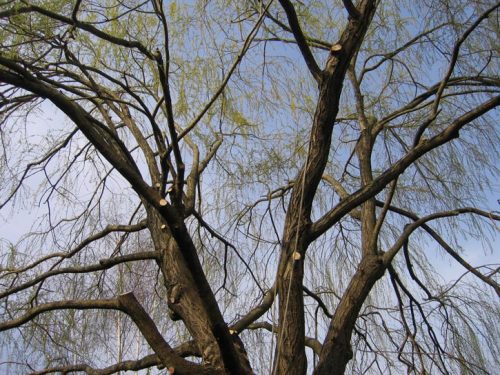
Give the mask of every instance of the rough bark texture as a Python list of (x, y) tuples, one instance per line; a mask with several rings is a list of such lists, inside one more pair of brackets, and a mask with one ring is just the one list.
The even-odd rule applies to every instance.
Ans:
[[(222, 366), (228, 373), (245, 374), (249, 372), (248, 361), (242, 360), (244, 351), (236, 349), (235, 340), (230, 334), (203, 271), (194, 245), (185, 225), (183, 214), (178, 209), (167, 203), (157, 190), (147, 185), (134, 162), (119, 139), (103, 125), (94, 120), (84, 109), (48, 85), (38, 81), (26, 70), (20, 66), (0, 58), (0, 62), (7, 65), (19, 74), (3, 73), (3, 79), (12, 84), (16, 84), (45, 98), (49, 99), (71, 119), (110, 163), (129, 181), (133, 188), (142, 199), (148, 211), (148, 226), (154, 240), (156, 249), (165, 254), (162, 266), (166, 273), (174, 276), (170, 279), (166, 276), (167, 288), (173, 296), (184, 294), (182, 308), (175, 306), (194, 326), (188, 328), (192, 334), (200, 338), (203, 356), (208, 360), (216, 362), (215, 366)], [(186, 282), (189, 288), (182, 289)], [(241, 341), (237, 346), (242, 348)], [(201, 320), (195, 317), (202, 316)]]
[(331, 321), (327, 337), (326, 337), (320, 357), (320, 361), (315, 370), (314, 375), (339, 375), (344, 374), (347, 363), (351, 360), (353, 354), (350, 341), (358, 315), (364, 301), (375, 284), (377, 280), (381, 278), (385, 270), (385, 266), (379, 256), (368, 256), (363, 259), (336, 309), (333, 319)]
[[(229, 373), (235, 373), (248, 374), (252, 373), (251, 368), (241, 342), (236, 335), (227, 335), (230, 339), (229, 346), (219, 332), (229, 330), (226, 325), (215, 327), (217, 329), (207, 330), (207, 322), (214, 321), (206, 306), (206, 299), (215, 299), (211, 291), (206, 291), (204, 295), (200, 295), (196, 282), (191, 275), (195, 265), (191, 264), (191, 270), (187, 265), (178, 243), (173, 239), (171, 231), (165, 221), (158, 213), (155, 208), (150, 208), (148, 213), (150, 230), (155, 247), (161, 251), (162, 256), (160, 265), (167, 290), (168, 306), (185, 324), (193, 338), (198, 350), (202, 355), (204, 362), (222, 370), (225, 366), (223, 359), (227, 352), (234, 350), (233, 355), (239, 361), (233, 365), (240, 368), (236, 370), (225, 369)], [(201, 270), (201, 264), (198, 263), (197, 267)], [(204, 277), (203, 272), (197, 275)]]
[[(277, 359), (274, 368), (276, 374), (303, 374), (307, 365), (304, 343), (304, 312), (302, 288), (303, 282), (303, 260), (310, 241), (309, 234), (311, 209), (316, 191), (326, 166), (328, 159), (334, 123), (339, 109), (339, 103), (346, 72), (351, 60), (361, 43), (375, 11), (375, 1), (363, 1), (360, 5), (361, 18), (357, 19), (350, 19), (348, 24), (336, 46), (341, 46), (332, 50), (319, 81), (319, 95), (312, 126), (307, 158), (296, 180), (290, 200), (286, 218), (278, 272), (279, 322)], [(300, 254), (301, 259), (297, 262), (292, 255), (296, 252)]]

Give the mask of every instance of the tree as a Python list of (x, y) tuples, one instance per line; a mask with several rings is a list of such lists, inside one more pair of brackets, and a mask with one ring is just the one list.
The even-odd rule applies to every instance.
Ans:
[[(26, 232), (22, 237), (3, 232), (0, 298), (2, 302), (0, 328), (9, 366), (19, 372), (108, 374), (128, 370), (175, 367), (175, 374), (248, 374), (440, 373), (487, 374), (499, 366), (500, 351), (496, 321), (499, 310), (498, 265), (469, 261), (471, 246), (488, 249), (500, 219), (491, 202), (497, 187), (499, 78), (498, 67), (499, 4), (491, 1), (275, 1), (66, 1), (5, 1), (0, 7), (0, 94), (2, 199), (0, 207), (6, 220)], [(443, 275), (445, 265), (461, 269), (459, 278)], [(14, 221), (19, 212), (25, 223)]]

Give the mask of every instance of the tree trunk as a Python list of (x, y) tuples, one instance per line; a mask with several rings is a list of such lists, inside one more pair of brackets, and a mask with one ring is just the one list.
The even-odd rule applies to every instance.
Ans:
[[(221, 352), (220, 337), (216, 337), (208, 322), (214, 318), (209, 316), (204, 298), (216, 298), (212, 296), (200, 296), (198, 289), (191, 275), (192, 271), (188, 268), (182, 253), (168, 226), (158, 212), (153, 208), (148, 208), (149, 227), (155, 247), (162, 255), (160, 266), (167, 291), (167, 303), (173, 314), (183, 321), (198, 349), (205, 363), (220, 369), (224, 369), (223, 352)], [(239, 362), (240, 369), (237, 373), (246, 374), (253, 374), (241, 340), (237, 336), (231, 335), (232, 344)], [(220, 327), (220, 329), (227, 329), (227, 327)], [(223, 350), (230, 350), (226, 346)], [(197, 264), (200, 269), (201, 264)]]
[(324, 343), (320, 358), (319, 363), (314, 372), (314, 375), (340, 375), (344, 374), (346, 366), (353, 356), (351, 345), (351, 338), (359, 312), (366, 298), (375, 284), (383, 275), (385, 271), (385, 267), (380, 256), (367, 256), (361, 262), (338, 306), (331, 321), (328, 333)]

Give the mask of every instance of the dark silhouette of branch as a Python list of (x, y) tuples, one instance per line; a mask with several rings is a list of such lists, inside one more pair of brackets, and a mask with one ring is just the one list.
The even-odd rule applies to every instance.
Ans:
[(394, 180), (419, 158), (428, 152), (446, 143), (459, 136), (459, 130), (479, 117), (500, 105), (500, 96), (496, 96), (473, 109), (458, 118), (444, 130), (424, 142), (420, 142), (418, 146), (412, 149), (383, 173), (377, 177), (369, 184), (358, 190), (345, 199), (340, 202), (332, 209), (321, 218), (312, 224), (310, 235), (312, 240), (316, 239), (338, 221), (342, 217), (351, 211), (363, 202), (373, 197), (385, 188), (387, 184)]
[(423, 134), (428, 127), (434, 120), (437, 116), (439, 112), (439, 107), (443, 93), (454, 70), (458, 57), (461, 45), (467, 38), (480, 24), (486, 18), (500, 6), (499, 2), (482, 13), (470, 27), (466, 30), (455, 44), (453, 50), (450, 62), (446, 73), (438, 88), (431, 112), (428, 119), (422, 123), (422, 125), (418, 128), (413, 141), (413, 147), (416, 147), (420, 141)]
[(290, 28), (294, 36), (298, 46), (307, 65), (314, 79), (319, 82), (321, 75), (321, 71), (310, 49), (306, 39), (303, 33), (294, 7), (290, 0), (280, 0), (280, 3), (284, 10), (287, 16)]
[(237, 333), (239, 333), (248, 327), (252, 323), (263, 315), (271, 307), (275, 297), (276, 291), (276, 286), (267, 291), (261, 304), (255, 307), (251, 310), (230, 327)]
[(500, 216), (492, 213), (486, 212), (475, 208), (467, 207), (432, 214), (419, 219), (410, 224), (407, 224), (402, 234), (391, 248), (387, 250), (384, 256), (384, 262), (389, 264), (402, 247), (404, 243), (408, 240), (408, 238), (416, 229), (420, 227), (427, 222), (433, 220), (467, 213), (471, 213), (496, 220), (500, 220)]
[(160, 252), (148, 251), (146, 252), (139, 252), (111, 258), (107, 258), (100, 260), (98, 264), (83, 266), (69, 267), (50, 270), (39, 275), (31, 280), (16, 286), (10, 288), (5, 291), (0, 293), (0, 298), (4, 298), (15, 293), (33, 286), (51, 277), (64, 274), (72, 274), (96, 272), (106, 270), (116, 265), (129, 262), (153, 259), (160, 259)]
[(56, 13), (35, 5), (29, 5), (10, 9), (0, 12), (0, 18), (9, 18), (19, 14), (32, 13), (38, 13), (68, 25), (88, 32), (97, 37), (119, 46), (136, 49), (143, 53), (147, 57), (154, 61), (154, 57), (153, 53), (140, 43), (136, 41), (132, 41), (116, 37), (116, 36), (108, 34), (97, 28), (89, 24), (82, 22), (76, 20), (76, 13), (74, 14), (75, 19), (66, 17), (60, 14)]
[(343, 0), (343, 3), (350, 17), (357, 19), (361, 16), (360, 13), (352, 2), (351, 0)]
[[(484, 275), (466, 261), (455, 251), (451, 247), (440, 235), (425, 223), (423, 223), (419, 226), (426, 231), (447, 253), (466, 269), (481, 280), (494, 288), (498, 296), (500, 294), (500, 286), (490, 277)], [(419, 216), (409, 211), (393, 206), (389, 208), (391, 211), (412, 219), (416, 222), (416, 221), (420, 220)], [(498, 220), (498, 215), (488, 213), (474, 208), (471, 212), (481, 214), (481, 216), (493, 219)], [(377, 205), (379, 206), (383, 205), (383, 202), (377, 201)]]
[(68, 300), (52, 302), (39, 305), (27, 310), (25, 314), (17, 318), (1, 323), (0, 324), (0, 331), (4, 331), (13, 328), (18, 327), (32, 320), (42, 313), (59, 310), (75, 309), (82, 310), (97, 309), (118, 310), (122, 310), (117, 299), (102, 299), (100, 300)]

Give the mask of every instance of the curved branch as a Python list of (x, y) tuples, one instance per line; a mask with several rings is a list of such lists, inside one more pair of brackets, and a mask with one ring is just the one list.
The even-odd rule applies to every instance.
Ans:
[(30, 72), (15, 62), (0, 56), (0, 64), (8, 69), (0, 69), (0, 79), (11, 85), (26, 89), (50, 100), (72, 120), (105, 158), (129, 182), (136, 193), (158, 211), (168, 224), (174, 239), (183, 250), (181, 254), (191, 273), (196, 291), (202, 300), (209, 319), (207, 323), (221, 350), (222, 358), (227, 371), (244, 374), (246, 370), (241, 367), (240, 358), (236, 351), (234, 341), (231, 336), (210, 286), (206, 278), (198, 256), (196, 248), (186, 226), (182, 213), (163, 198), (157, 190), (147, 184), (143, 178), (137, 165), (121, 140), (114, 135), (111, 131), (88, 113), (85, 109), (57, 90), (33, 76)]
[[(380, 120), (376, 125), (373, 133), (378, 134), (387, 123), (399, 117), (431, 105), (432, 102), (425, 103), (425, 101), (437, 93), (440, 83), (438, 82), (433, 85), (424, 92), (415, 97), (413, 100), (402, 107), (394, 111)], [(456, 87), (474, 85), (483, 85), (487, 87), (498, 87), (500, 84), (500, 80), (488, 77), (480, 76), (462, 76), (460, 77), (451, 78), (448, 82), (447, 87)]]
[(244, 316), (237, 321), (234, 325), (232, 325), (231, 329), (238, 333), (249, 327), (253, 322), (259, 318), (266, 312), (267, 312), (272, 305), (276, 294), (276, 286), (274, 286), (269, 290), (267, 291), (261, 304), (257, 306), (251, 310)]
[(359, 189), (348, 197), (344, 199), (311, 226), (310, 235), (310, 241), (314, 240), (323, 234), (345, 215), (357, 207), (362, 203), (371, 198), (381, 191), (392, 181), (402, 174), (411, 165), (418, 159), (430, 151), (458, 137), (460, 129), (471, 122), (500, 105), (500, 96), (496, 96), (456, 119), (455, 121), (444, 130), (428, 140), (423, 140), (389, 168), (370, 183)]
[(500, 7), (500, 3), (497, 3), (491, 7), (477, 18), (477, 19), (462, 35), (459, 40), (455, 43), (452, 54), (448, 69), (445, 76), (441, 82), (437, 91), (431, 112), (427, 120), (418, 128), (414, 138), (413, 144), (414, 148), (420, 141), (423, 134), (428, 127), (435, 119), (439, 113), (439, 107), (443, 93), (454, 70), (458, 57), (461, 45), (467, 38), (480, 24), (486, 18), (495, 10)]
[[(360, 74), (359, 81), (360, 83), (363, 79), (365, 74), (376, 69), (380, 66), (385, 62), (392, 59), (401, 52), (407, 49), (416, 43), (420, 39), (438, 30), (447, 25), (447, 23), (443, 23), (429, 30), (427, 30), (417, 35), (413, 38), (400, 47), (396, 49), (391, 52), (380, 55), (374, 55), (370, 56), (366, 59), (364, 63), (364, 67)], [(378, 56), (383, 58), (370, 67), (366, 67), (369, 60)]]
[(106, 375), (110, 374), (119, 373), (122, 371), (137, 371), (151, 367), (156, 366), (161, 366), (162, 362), (156, 354), (150, 354), (138, 360), (131, 360), (125, 361), (100, 369), (95, 369), (91, 372), (87, 372), (88, 374), (93, 375)]
[(131, 41), (114, 36), (104, 32), (93, 26), (77, 20), (76, 18), (76, 14), (74, 14), (74, 19), (66, 17), (35, 5), (30, 5), (17, 8), (10, 9), (0, 12), (0, 18), (9, 18), (17, 15), (36, 12), (50, 18), (61, 22), (67, 25), (76, 27), (77, 28), (86, 31), (95, 36), (114, 44), (129, 48), (137, 49), (150, 59), (154, 60), (153, 54), (143, 45), (137, 41)]
[[(152, 319), (143, 308), (132, 293), (126, 293), (112, 299), (92, 300), (72, 300), (51, 302), (34, 307), (28, 310), (25, 314), (20, 317), (0, 324), (0, 332), (9, 329), (18, 327), (32, 320), (42, 313), (59, 310), (73, 309), (82, 310), (96, 309), (115, 310), (121, 311), (125, 313), (133, 320), (148, 343), (155, 352), (162, 364), (174, 367), (177, 374), (223, 375), (222, 371), (192, 363), (179, 356), (168, 344), (163, 338)], [(80, 371), (92, 370), (88, 365), (76, 365)]]
[(67, 259), (73, 256), (91, 243), (100, 239), (113, 232), (126, 232), (130, 233), (134, 232), (139, 231), (146, 228), (146, 219), (137, 224), (131, 225), (109, 225), (103, 230), (89, 237), (88, 237), (68, 253), (63, 252), (55, 253), (50, 254), (44, 257), (37, 260), (31, 264), (21, 269), (17, 270), (11, 270), (6, 274), (1, 276), (5, 276), (12, 273), (22, 273), (37, 266), (42, 263), (46, 261), (55, 257), (59, 257), (63, 259)]
[(32, 320), (42, 313), (59, 310), (74, 309), (82, 310), (97, 309), (118, 310), (122, 310), (117, 299), (113, 298), (114, 299), (90, 300), (70, 300), (51, 302), (39, 305), (30, 309), (22, 316), (2, 323), (0, 323), (0, 332), (10, 329), (18, 327)]
[[(163, 368), (162, 362), (156, 354), (151, 354), (137, 360), (129, 360), (117, 363), (100, 369), (96, 369), (86, 364), (79, 364), (54, 367), (43, 370), (30, 373), (30, 375), (43, 375), (53, 373), (64, 373), (80, 371), (85, 372), (90, 375), (109, 375), (123, 371), (137, 371), (155, 366), (159, 368)], [(195, 346), (193, 341), (188, 341), (174, 348), (173, 349), (177, 355), (183, 357), (196, 356), (200, 356)]]
[(326, 316), (330, 319), (334, 318), (333, 317), (333, 314), (330, 313), (327, 307), (323, 301), (318, 295), (307, 288), (308, 287), (303, 286), (303, 289), (306, 294), (310, 297), (314, 299), (318, 304), (318, 305), (322, 310), (325, 315)]
[[(81, 106), (60, 92), (50, 85), (35, 77), (25, 68), (17, 62), (6, 58), (0, 55), (0, 64), (9, 70), (0, 70), (0, 78), (5, 82), (16, 87), (22, 88), (48, 99), (71, 119), (96, 148), (132, 185), (135, 189), (140, 191), (145, 196), (151, 195), (153, 189), (148, 186), (142, 177), (140, 171), (132, 157), (122, 141), (111, 132), (111, 130), (94, 118)], [(155, 196), (159, 195), (155, 192)]]
[(116, 265), (123, 263), (134, 261), (138, 261), (150, 259), (159, 259), (161, 253), (154, 251), (149, 251), (145, 252), (141, 252), (110, 258), (100, 260), (98, 264), (76, 267), (69, 267), (51, 270), (41, 274), (33, 279), (29, 281), (0, 293), (0, 299), (18, 292), (33, 286), (50, 277), (63, 274), (69, 274), (86, 273), (106, 270)]
[[(432, 214), (419, 219), (412, 223), (406, 225), (404, 231), (391, 248), (386, 251), (383, 255), (383, 260), (386, 265), (390, 264), (395, 256), (407, 241), (409, 237), (414, 231), (425, 223), (429, 221), (434, 220), (439, 218), (443, 218), (460, 215), (461, 211), (457, 209), (457, 210), (446, 211)], [(467, 210), (462, 212), (471, 212)]]
[(135, 297), (133, 293), (127, 293), (118, 296), (117, 301), (121, 310), (128, 314), (137, 326), (151, 347), (158, 356), (164, 365), (174, 367), (177, 374), (223, 375), (223, 371), (192, 363), (184, 359), (177, 354), (164, 339), (158, 330), (154, 322)]
[(500, 3), (497, 3), (491, 7), (478, 17), (476, 21), (466, 30), (460, 38), (455, 44), (453, 50), (452, 55), (447, 72), (439, 87), (436, 97), (432, 113), (436, 115), (438, 108), (442, 94), (452, 74), (455, 67), (457, 61), (460, 48), (463, 43), (468, 37), (479, 25), (484, 19), (488, 18), (489, 15), (498, 8), (500, 7)]
[[(499, 297), (500, 295), (500, 285), (491, 278), (484, 275), (466, 261), (455, 251), (451, 247), (439, 234), (426, 224), (424, 222), (421, 226), (445, 251), (461, 265), (471, 273), (487, 284), (493, 287)], [(409, 218), (416, 221), (421, 219), (415, 214), (397, 207), (390, 206), (389, 210)], [(499, 220), (498, 215), (491, 214), (484, 211), (477, 210), (482, 213), (481, 215), (492, 219)], [(377, 206), (382, 206), (384, 202), (376, 201)]]

